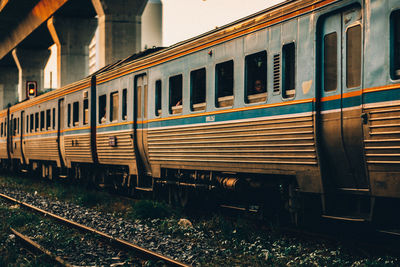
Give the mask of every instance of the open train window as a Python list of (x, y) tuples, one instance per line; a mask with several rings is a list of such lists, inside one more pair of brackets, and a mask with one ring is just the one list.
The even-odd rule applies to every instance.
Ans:
[(267, 81), (267, 55), (266, 51), (262, 51), (254, 54), (249, 55), (245, 57), (245, 81), (246, 103), (266, 102), (267, 97), (266, 87)]
[(112, 92), (110, 96), (110, 120), (113, 121), (118, 121), (119, 107), (119, 96), (118, 92)]
[(29, 131), (29, 115), (26, 115), (26, 124), (25, 133), (28, 133)]
[(217, 95), (216, 104), (217, 107), (224, 107), (233, 105), (233, 88), (234, 82), (233, 84), (234, 78), (234, 64), (233, 59), (216, 65), (216, 75), (215, 79)]
[(198, 111), (205, 110), (206, 106), (206, 70), (207, 69), (204, 68), (192, 71), (191, 71), (190, 75), (191, 95), (191, 107), (192, 111)]
[(161, 80), (157, 80), (155, 83), (155, 114), (156, 116), (160, 116), (162, 111), (162, 105), (161, 107), (162, 100), (161, 102), (162, 92), (162, 84)]
[(86, 125), (88, 124), (89, 109), (88, 108), (88, 99), (84, 99), (83, 104), (83, 124)]
[(51, 117), (53, 118), (52, 123), (52, 128), (55, 129), (56, 121), (56, 115), (55, 108), (53, 108), (52, 113), (53, 116)]
[(174, 114), (178, 114), (182, 113), (182, 101), (183, 103), (182, 96), (182, 91), (183, 87), (182, 85), (183, 81), (183, 77), (181, 73), (180, 75), (176, 75), (169, 78), (169, 84), (170, 94), (169, 103), (170, 109), (170, 113)]
[(52, 110), (48, 109), (46, 111), (46, 128), (47, 130), (50, 129), (51, 125), (51, 111)]
[(20, 121), (18, 117), (17, 119), (17, 129), (16, 130), (19, 135), (19, 121)]
[(73, 103), (73, 126), (75, 126), (79, 125), (79, 102), (77, 101)]
[(288, 43), (290, 44), (285, 44), (282, 49), (282, 60), (283, 58), (282, 67), (282, 75), (283, 73), (282, 82), (282, 94), (284, 98), (287, 98), (294, 97), (295, 93), (295, 62), (296, 58), (295, 49), (295, 43)]
[(123, 89), (122, 92), (122, 120), (127, 120), (127, 89)]
[(338, 70), (337, 61), (337, 46), (338, 48), (337, 39), (337, 33), (333, 32), (325, 35), (324, 40), (324, 75), (323, 73), (324, 79), (324, 90), (328, 92), (329, 91), (333, 91), (337, 89), (337, 68)]
[(40, 130), (43, 130), (45, 126), (45, 113), (46, 112), (42, 111), (40, 113)]
[(102, 95), (100, 96), (99, 97), (99, 116), (98, 121), (99, 119), (99, 124), (105, 123), (106, 121), (106, 95)]
[(39, 127), (39, 114), (37, 111), (35, 114), (35, 131), (38, 131)]
[(391, 19), (390, 17), (391, 25), (391, 78), (394, 79), (400, 79), (400, 10), (397, 10), (391, 14)]
[(30, 114), (30, 129), (29, 127), (31, 133), (32, 131), (33, 133), (34, 125), (34, 115), (32, 114)]
[(71, 104), (68, 104), (67, 109), (67, 127), (70, 127), (71, 125)]
[(361, 41), (361, 26), (359, 25), (349, 27), (346, 33), (346, 82), (347, 88), (352, 88), (357, 87), (361, 85), (361, 52), (362, 46)]

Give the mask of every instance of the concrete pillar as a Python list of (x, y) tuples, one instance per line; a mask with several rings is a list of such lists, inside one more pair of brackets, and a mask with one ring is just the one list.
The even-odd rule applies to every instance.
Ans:
[(142, 36), (142, 50), (149, 48), (162, 46), (162, 15), (163, 17), (162, 8), (162, 4), (160, 0), (148, 0), (147, 4), (143, 12), (142, 17), (142, 30), (141, 28)]
[(129, 56), (141, 50), (141, 16), (148, 0), (91, 0), (98, 16), (99, 40), (98, 38), (99, 67), (104, 66)]
[(89, 44), (93, 37), (97, 26), (96, 19), (77, 18), (57, 17), (52, 17), (47, 24), (50, 33), (57, 48), (57, 79), (58, 83), (56, 87), (60, 87), (72, 83), (89, 75)]
[(1, 110), (5, 108), (10, 104), (11, 105), (15, 104), (18, 100), (18, 71), (17, 67), (7, 66), (5, 67), (0, 67), (0, 108)]
[(26, 96), (26, 81), (37, 81), (37, 87), (39, 92), (43, 89), (44, 85), (44, 68), (46, 64), (51, 53), (49, 49), (23, 49), (17, 48), (12, 51), (13, 57), (17, 66), (19, 74), (18, 97), (19, 101), (25, 100)]

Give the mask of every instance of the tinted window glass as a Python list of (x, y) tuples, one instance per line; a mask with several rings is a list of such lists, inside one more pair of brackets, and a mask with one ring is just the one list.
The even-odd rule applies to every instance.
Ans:
[(347, 76), (346, 83), (348, 88), (356, 87), (360, 86), (361, 82), (361, 28), (360, 24), (355, 26), (351, 27), (347, 30), (346, 37), (346, 78)]
[(201, 69), (192, 71), (190, 74), (191, 94), (191, 102), (192, 110), (205, 110), (206, 86), (206, 70), (207, 69), (203, 68)]
[(106, 95), (102, 95), (100, 96), (99, 97), (99, 117), (98, 119), (100, 124), (103, 123), (107, 122), (106, 121), (107, 114), (106, 113)]
[[(233, 96), (233, 81), (234, 77), (233, 68), (234, 65), (232, 60), (226, 62), (220, 63), (216, 65), (216, 78), (217, 102), (217, 106), (222, 106), (220, 101), (227, 101), (226, 97), (229, 96)], [(227, 105), (231, 105), (233, 104), (233, 100), (234, 99), (230, 98), (231, 99), (230, 103), (226, 103)]]
[(127, 120), (127, 89), (123, 89), (122, 92), (122, 120)]
[(156, 116), (160, 116), (162, 111), (161, 109), (162, 109), (161, 103), (162, 103), (161, 99), (162, 95), (162, 84), (161, 80), (157, 80), (155, 84), (155, 112)]
[(337, 68), (338, 70), (337, 63), (337, 34), (338, 33), (334, 32), (329, 34), (324, 37), (324, 91), (332, 91), (337, 89)]
[(67, 126), (70, 127), (71, 125), (71, 104), (68, 104), (67, 109)]
[(245, 79), (246, 101), (248, 103), (260, 102), (266, 100), (266, 95), (262, 96), (250, 97), (249, 96), (262, 94), (266, 92), (267, 76), (267, 55), (266, 50), (258, 53), (246, 56), (245, 61)]
[(392, 79), (400, 79), (400, 10), (393, 12), (391, 16), (391, 73)]
[(46, 129), (50, 129), (51, 123), (51, 110), (49, 109), (47, 110), (46, 111)]
[(169, 78), (170, 99), (170, 111), (173, 115), (174, 114), (182, 113), (182, 91), (183, 87), (182, 86), (183, 80), (183, 76), (181, 75), (177, 75)]
[(89, 121), (88, 117), (89, 113), (88, 115), (89, 111), (88, 106), (88, 99), (84, 99), (83, 104), (83, 121), (84, 125), (88, 124), (88, 119)]
[(295, 50), (295, 45), (294, 43), (290, 43), (283, 46), (282, 52), (283, 60), (283, 65), (282, 63), (283, 68), (282, 72), (283, 76), (282, 79), (283, 83), (282, 85), (283, 93), (283, 97), (293, 97), (295, 94), (295, 61), (296, 57)]
[(75, 126), (79, 124), (79, 103), (78, 101), (73, 103), (73, 126)]

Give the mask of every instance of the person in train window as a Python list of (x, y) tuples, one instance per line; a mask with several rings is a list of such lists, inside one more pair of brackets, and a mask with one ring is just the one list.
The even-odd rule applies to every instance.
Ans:
[(260, 79), (256, 79), (258, 80), (255, 80), (254, 86), (253, 93), (254, 94), (264, 93), (265, 91), (265, 86), (264, 88), (262, 81)]
[(103, 115), (100, 122), (101, 124), (106, 122), (106, 107), (104, 107)]

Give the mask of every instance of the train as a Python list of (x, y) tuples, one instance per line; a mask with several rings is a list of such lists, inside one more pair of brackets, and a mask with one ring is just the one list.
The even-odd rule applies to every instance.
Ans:
[(11, 106), (0, 112), (0, 151), (1, 167), (15, 171), (36, 172), (45, 178), (88, 179), (99, 187), (110, 185), (119, 190), (164, 194), (184, 206), (193, 195), (201, 199), (213, 194), (230, 200), (245, 199), (262, 202), (266, 209), (275, 210), (274, 206), (284, 207), (295, 221), (310, 212), (324, 218), (359, 222), (378, 222), (388, 218), (398, 224), (398, 206), (400, 198), (400, 0), (290, 0), (169, 47), (149, 49), (105, 67), (84, 79)]

